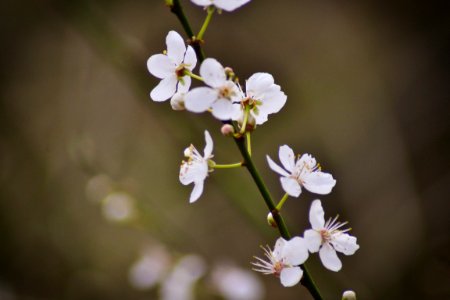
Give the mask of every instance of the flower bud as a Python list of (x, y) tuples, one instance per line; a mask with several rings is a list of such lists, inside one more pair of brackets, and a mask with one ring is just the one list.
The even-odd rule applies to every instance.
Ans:
[(354, 291), (350, 290), (346, 291), (345, 291), (342, 296), (342, 300), (356, 300), (356, 295)]
[(230, 135), (234, 134), (234, 127), (230, 124), (224, 124), (221, 128), (221, 133), (225, 136), (232, 136)]
[(276, 221), (275, 221), (271, 212), (269, 212), (267, 216), (267, 221), (270, 226), (276, 228), (278, 227)]
[(178, 92), (174, 94), (170, 101), (170, 103), (172, 107), (172, 109), (178, 111), (185, 110), (184, 99), (184, 93), (182, 93)]

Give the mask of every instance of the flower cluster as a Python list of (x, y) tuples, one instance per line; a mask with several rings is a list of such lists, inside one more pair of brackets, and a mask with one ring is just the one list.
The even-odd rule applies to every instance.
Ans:
[[(199, 57), (190, 45), (186, 46), (185, 41), (176, 31), (170, 31), (166, 38), (167, 50), (160, 54), (153, 55), (148, 59), (147, 66), (150, 73), (162, 81), (149, 93), (152, 100), (159, 102), (170, 100), (173, 110), (185, 110), (195, 113), (209, 113), (224, 124), (221, 131), (224, 135), (231, 136), (238, 141), (245, 141), (246, 161), (238, 163), (222, 165), (213, 161), (213, 141), (209, 132), (204, 130), (205, 146), (202, 155), (192, 144), (183, 151), (185, 157), (180, 166), (179, 180), (184, 185), (195, 184), (189, 199), (190, 204), (197, 201), (203, 193), (205, 180), (212, 171), (219, 169), (241, 167), (247, 162), (251, 154), (250, 134), (259, 126), (267, 122), (269, 115), (279, 112), (286, 104), (287, 96), (276, 83), (272, 75), (264, 72), (256, 72), (245, 81), (245, 86), (241, 85), (232, 68), (223, 66), (217, 59)], [(318, 253), (325, 268), (338, 272), (343, 266), (336, 252), (340, 252), (346, 255), (353, 255), (359, 248), (356, 238), (348, 234), (349, 229), (342, 228), (348, 223), (339, 223), (336, 218), (325, 220), (321, 201), (317, 199), (312, 202), (309, 213), (310, 229), (304, 231), (303, 237), (297, 236), (290, 238), (285, 235), (278, 238), (272, 251), (269, 246), (263, 248), (267, 260), (256, 257), (253, 263), (254, 270), (266, 274), (272, 274), (279, 278), (283, 286), (289, 287), (297, 284), (303, 276), (302, 266), (308, 258), (310, 253)], [(280, 175), (280, 182), (285, 194), (274, 210), (278, 214), (288, 197), (300, 197), (303, 188), (312, 193), (323, 195), (329, 194), (337, 182), (331, 174), (322, 171), (321, 166), (311, 154), (296, 155), (289, 146), (283, 145), (279, 149), (280, 166), (267, 156), (268, 167)], [(208, 15), (197, 37), (190, 37), (189, 43), (200, 40), (215, 10), (233, 11), (251, 0), (190, 0), (195, 4), (206, 7)], [(191, 79), (197, 80), (201, 85), (191, 89)], [(194, 72), (198, 60), (201, 62), (197, 76)], [(271, 225), (278, 225), (272, 220)]]

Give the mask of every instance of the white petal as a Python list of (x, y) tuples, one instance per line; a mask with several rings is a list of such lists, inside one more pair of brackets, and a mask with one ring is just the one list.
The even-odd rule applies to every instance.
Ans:
[(291, 196), (294, 197), (299, 197), (299, 196), (301, 193), (301, 187), (297, 180), (289, 177), (280, 177), (280, 180), (283, 190)]
[(211, 156), (213, 148), (213, 141), (208, 131), (206, 129), (204, 133), (205, 137), (205, 140), (206, 144), (204, 150), (204, 158), (207, 159)]
[(165, 55), (161, 54), (155, 54), (157, 55), (152, 55), (147, 61), (147, 67), (150, 73), (156, 77), (162, 79), (170, 76), (175, 74), (176, 65)]
[(269, 91), (271, 92), (265, 94), (263, 99), (261, 99), (262, 104), (259, 106), (259, 110), (261, 113), (268, 114), (278, 113), (285, 104), (287, 99), (287, 96), (277, 88), (276, 91)]
[(173, 31), (170, 31), (166, 37), (167, 53), (167, 55), (176, 65), (180, 65), (183, 61), (186, 50), (186, 47), (183, 38), (176, 32), (172, 30)]
[(202, 193), (203, 192), (204, 182), (203, 180), (195, 182), (194, 183), (194, 187), (191, 193), (189, 201), (191, 203), (196, 202), (194, 201), (198, 200)]
[(183, 76), (181, 81), (180, 79), (177, 85), (177, 92), (186, 93), (188, 92), (191, 84), (191, 77), (189, 76)]
[(161, 80), (159, 84), (151, 91), (150, 96), (154, 101), (161, 102), (167, 100), (173, 96), (175, 94), (177, 85), (177, 78), (174, 74), (170, 76), (165, 78)]
[(203, 61), (203, 62), (200, 67), (200, 74), (206, 84), (212, 87), (217, 88), (221, 87), (226, 81), (226, 75), (223, 66), (216, 60), (212, 58), (208, 58)]
[(253, 117), (255, 120), (257, 125), (261, 125), (265, 123), (268, 119), (268, 114), (265, 113), (260, 111), (259, 110), (257, 114), (253, 111), (255, 110), (251, 110), (250, 112)]
[[(269, 88), (274, 82), (273, 76), (267, 73), (254, 73), (246, 82), (246, 91), (248, 96), (253, 97), (257, 96), (257, 98)], [(257, 99), (260, 100), (262, 99)]]
[(308, 250), (312, 253), (318, 252), (321, 244), (322, 243), (322, 239), (321, 235), (318, 231), (311, 229), (309, 229), (304, 232), (304, 238), (308, 248)]
[(350, 235), (346, 233), (341, 233), (334, 236), (333, 235), (333, 239), (331, 242), (335, 249), (335, 250), (345, 254), (346, 255), (353, 255), (359, 248), (356, 237)]
[(292, 173), (295, 167), (295, 155), (293, 151), (289, 146), (285, 145), (279, 147), (279, 158), (285, 169)]
[(311, 225), (314, 230), (318, 230), (319, 231), (323, 229), (325, 224), (324, 213), (324, 211), (320, 200), (317, 199), (312, 202), (309, 213), (309, 220)]
[(282, 258), (283, 249), (287, 241), (281, 237), (277, 239), (273, 252), (274, 257), (278, 260), (281, 260)]
[(192, 71), (195, 67), (197, 63), (197, 58), (194, 49), (190, 46), (188, 46), (186, 51), (184, 59), (184, 63), (186, 66), (186, 68)]
[(323, 195), (325, 194), (329, 194), (336, 183), (331, 174), (318, 171), (303, 175), (302, 177), (303, 185), (308, 191), (319, 194)]
[(227, 99), (223, 98), (220, 98), (214, 102), (211, 106), (212, 110), (212, 113), (214, 117), (220, 120), (230, 120), (235, 114), (235, 110), (233, 105), (232, 102)]
[(280, 278), (281, 284), (285, 287), (291, 287), (297, 284), (301, 279), (303, 275), (303, 269), (302, 271), (300, 267), (286, 267), (288, 268), (283, 268), (280, 274)]
[(245, 4), (251, 0), (214, 0), (214, 5), (217, 7), (226, 11), (232, 11)]
[(303, 264), (307, 259), (309, 255), (307, 245), (304, 239), (300, 237), (295, 237), (288, 241), (287, 241), (283, 249), (282, 256), (285, 260), (284, 261), (288, 264), (293, 266)]
[(267, 154), (266, 156), (267, 160), (269, 165), (272, 170), (285, 177), (289, 177), (291, 175), (288, 173), (274, 162), (273, 161)]
[(185, 101), (185, 106), (187, 110), (198, 113), (206, 111), (217, 98), (217, 91), (208, 87), (199, 87), (193, 89), (188, 93), (186, 94)]
[(180, 168), (180, 172), (179, 177), (180, 181), (183, 185), (187, 185), (193, 182), (202, 181), (207, 177), (208, 171), (208, 166), (206, 161), (196, 161), (198, 162), (187, 163), (183, 163)]
[(174, 94), (171, 99), (170, 102), (172, 109), (178, 111), (185, 110), (184, 101), (185, 94), (180, 92), (178, 92)]
[(328, 269), (335, 272), (339, 271), (342, 267), (342, 263), (338, 257), (336, 252), (332, 246), (327, 243), (323, 245), (322, 244), (321, 250), (320, 248), (319, 255), (321, 260), (324, 266)]
[(212, 1), (210, 0), (192, 0), (190, 1), (197, 5), (202, 6), (208, 6), (212, 4)]

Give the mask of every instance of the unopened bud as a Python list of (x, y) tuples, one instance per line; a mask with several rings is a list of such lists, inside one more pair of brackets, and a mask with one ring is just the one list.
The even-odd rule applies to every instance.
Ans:
[(224, 124), (221, 128), (221, 133), (225, 136), (230, 136), (234, 134), (234, 127), (230, 124)]
[(342, 300), (356, 300), (356, 295), (354, 291), (350, 290), (346, 291), (345, 291), (342, 296)]
[(170, 103), (173, 109), (174, 110), (178, 111), (185, 110), (184, 99), (184, 93), (176, 92), (178, 93), (174, 94), (170, 101)]
[(276, 228), (278, 227), (276, 222), (271, 212), (269, 212), (267, 216), (267, 221), (270, 226)]

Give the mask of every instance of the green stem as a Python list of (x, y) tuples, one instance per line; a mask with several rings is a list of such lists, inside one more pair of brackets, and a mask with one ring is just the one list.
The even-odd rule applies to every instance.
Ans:
[(281, 209), (287, 199), (288, 199), (289, 195), (290, 194), (286, 193), (285, 194), (280, 201), (276, 207), (277, 210), (280, 211), (281, 211)]
[(238, 162), (240, 163), (226, 164), (217, 164), (213, 165), (213, 168), (218, 169), (226, 169), (242, 167), (242, 162)]
[(210, 22), (215, 11), (215, 7), (213, 6), (209, 6), (207, 9), (207, 15), (203, 24), (199, 32), (196, 37), (196, 39), (201, 40), (203, 39), (203, 36)]
[(204, 80), (203, 78), (198, 75), (195, 74), (186, 69), (184, 70), (184, 74), (189, 76), (193, 78), (203, 82)]
[(241, 134), (245, 134), (243, 133), (245, 132), (248, 120), (250, 108), (250, 106), (246, 105), (245, 107), (243, 123), (242, 124), (240, 131)]
[(250, 156), (251, 156), (252, 152), (251, 147), (251, 133), (249, 132), (247, 132), (246, 135), (247, 149)]
[(202, 48), (201, 47), (200, 40), (196, 39), (193, 32), (188, 20), (187, 19), (185, 15), (182, 7), (180, 3), (180, 0), (173, 0), (172, 6), (171, 4), (170, 7), (171, 12), (175, 14), (179, 20), (188, 37), (191, 39), (191, 44), (195, 51), (198, 59), (200, 63), (205, 59), (205, 55)]

